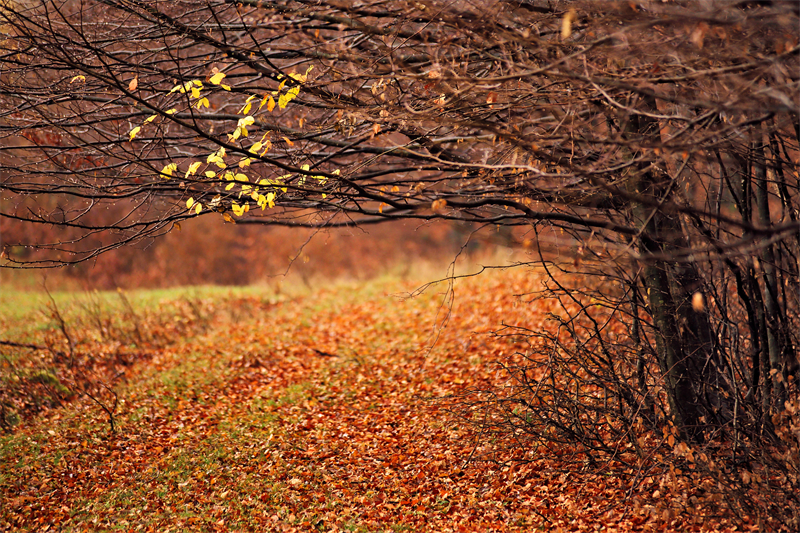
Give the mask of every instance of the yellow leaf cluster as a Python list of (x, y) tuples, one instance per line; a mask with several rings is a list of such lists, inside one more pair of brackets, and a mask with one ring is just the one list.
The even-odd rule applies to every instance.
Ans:
[(295, 98), (296, 98), (299, 93), (300, 89), (299, 85), (291, 88), (284, 93), (279, 96), (278, 105), (279, 109), (285, 109), (289, 102)]
[(229, 140), (234, 141), (241, 137), (248, 137), (248, 132), (247, 127), (253, 124), (255, 120), (253, 116), (249, 115), (239, 120), (236, 128), (233, 133), (234, 134), (229, 135)]
[(185, 174), (184, 179), (188, 178), (191, 175), (195, 175), (202, 163), (203, 162), (198, 161), (191, 164)]
[(195, 202), (194, 198), (189, 198), (186, 203), (187, 210), (194, 211), (196, 215), (201, 213), (202, 209), (202, 204), (198, 202)]
[(211, 154), (207, 158), (206, 163), (210, 164), (213, 163), (218, 167), (223, 169), (227, 166), (224, 159), (226, 155), (225, 147), (220, 147), (219, 150)]
[(161, 175), (166, 179), (170, 179), (173, 175), (173, 171), (177, 170), (177, 164), (175, 163), (170, 163), (166, 165), (165, 165), (161, 171)]
[(237, 202), (232, 202), (231, 206), (233, 211), (236, 216), (242, 216), (249, 211), (249, 204), (245, 204), (240, 206)]

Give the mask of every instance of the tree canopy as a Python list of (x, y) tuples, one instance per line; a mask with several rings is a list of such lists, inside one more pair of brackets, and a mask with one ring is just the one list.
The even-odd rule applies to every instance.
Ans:
[(796, 13), (791, 1), (767, 7), (754, 3), (718, 3), (704, 13), (679, 3), (605, 4), (514, 2), (467, 3), (405, 2), (372, 3), (227, 1), (154, 3), (139, 1), (13, 3), (4, 8), (2, 103), (4, 219), (68, 228), (55, 242), (5, 241), (54, 252), (23, 256), (9, 252), (11, 260), (56, 264), (81, 260), (118, 245), (162, 233), (186, 217), (216, 215), (248, 223), (324, 226), (374, 223), (390, 219), (439, 217), (496, 224), (546, 225), (571, 233), (588, 248), (636, 256), (628, 241), (643, 232), (631, 206), (684, 215), (698, 225), (718, 227), (720, 235), (682, 246), (679, 255), (748, 253), (765, 240), (783, 240), (798, 229), (789, 219), (764, 222), (713, 205), (716, 191), (703, 195), (720, 165), (735, 175), (738, 159), (748, 159), (751, 141), (772, 135), (777, 143), (774, 156), (789, 165), (797, 136)]

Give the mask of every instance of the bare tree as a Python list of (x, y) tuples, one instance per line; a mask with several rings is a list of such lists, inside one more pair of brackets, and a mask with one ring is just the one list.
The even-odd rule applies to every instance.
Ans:
[[(652, 428), (674, 423), (679, 437), (694, 443), (730, 438), (778, 438), (777, 417), (796, 402), (800, 249), (798, 166), (800, 131), (798, 8), (794, 1), (742, 1), (606, 3), (532, 0), (336, 2), (301, 0), (215, 0), (164, 3), (139, 0), (7, 2), (0, 10), (3, 32), (0, 80), (0, 222), (3, 226), (5, 266), (50, 266), (83, 261), (113, 248), (169, 232), (176, 222), (202, 215), (239, 223), (326, 228), (407, 219), (441, 219), (525, 229), (554, 277), (546, 292), (578, 306), (560, 326), (570, 332), (571, 344), (546, 334), (559, 366), (528, 353), (529, 365), (509, 370), (519, 381), (506, 398), (533, 411), (505, 422), (535, 435), (562, 438), (594, 450), (613, 449), (614, 438), (635, 433), (641, 418)], [(527, 371), (545, 364), (544, 376), (567, 372), (580, 393), (570, 397)], [(598, 280), (596, 290), (570, 286), (558, 272), (570, 265)], [(607, 335), (616, 320), (628, 333), (626, 339)]]

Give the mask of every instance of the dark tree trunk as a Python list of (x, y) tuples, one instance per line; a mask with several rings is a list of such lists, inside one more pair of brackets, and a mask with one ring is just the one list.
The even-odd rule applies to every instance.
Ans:
[[(783, 344), (781, 322), (782, 313), (778, 299), (778, 289), (777, 276), (775, 270), (775, 256), (773, 246), (769, 244), (762, 249), (760, 265), (763, 273), (764, 293), (764, 302), (767, 326), (766, 330), (768, 362), (768, 372), (772, 379), (772, 387), (774, 408), (780, 410), (786, 399), (786, 393), (784, 385), (785, 375), (785, 369), (783, 364)], [(753, 175), (755, 187), (755, 194), (757, 221), (762, 227), (768, 227), (771, 223), (766, 165), (763, 140), (759, 137), (753, 147)], [(757, 135), (761, 133), (759, 128)]]

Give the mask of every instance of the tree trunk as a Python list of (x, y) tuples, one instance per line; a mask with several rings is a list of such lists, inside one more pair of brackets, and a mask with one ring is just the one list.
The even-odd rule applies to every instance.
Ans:
[[(656, 342), (659, 364), (663, 377), (674, 422), (684, 436), (697, 441), (700, 437), (700, 412), (692, 378), (686, 363), (690, 357), (685, 352), (678, 325), (676, 306), (671, 292), (667, 264), (661, 260), (647, 266), (644, 270), (644, 279), (647, 289), (648, 301), (657, 331)], [(645, 243), (644, 247), (652, 252), (656, 252), (652, 244)]]
[[(686, 439), (702, 440), (702, 418), (719, 411), (719, 402), (712, 376), (718, 374), (717, 365), (712, 364), (713, 336), (705, 311), (694, 309), (691, 304), (693, 294), (702, 290), (702, 279), (693, 263), (678, 263), (664, 259), (673, 251), (684, 247), (685, 241), (679, 218), (658, 211), (654, 212), (652, 205), (637, 204), (632, 207), (632, 214), (636, 225), (642, 229), (638, 245), (641, 252), (646, 255), (652, 254), (659, 258), (649, 259), (644, 269), (643, 278), (647, 291), (649, 305), (656, 331), (656, 345), (657, 355), (675, 424)], [(659, 202), (671, 194), (673, 180), (679, 179), (674, 168), (672, 177), (668, 174), (655, 175), (653, 169), (641, 169), (641, 174), (628, 184), (632, 193)], [(631, 116), (623, 129), (626, 134), (633, 137), (652, 135), (652, 130), (662, 127), (657, 121), (644, 115)], [(646, 111), (657, 111), (657, 105), (653, 98), (642, 103)]]
[[(785, 377), (785, 369), (783, 363), (783, 349), (781, 321), (782, 313), (778, 300), (778, 285), (775, 270), (775, 257), (773, 247), (771, 243), (763, 248), (760, 264), (763, 272), (764, 292), (764, 300), (767, 322), (767, 338), (769, 369), (769, 374), (772, 379), (772, 409), (781, 410), (786, 398), (786, 393), (784, 383)], [(758, 223), (763, 227), (767, 227), (771, 224), (765, 154), (763, 140), (759, 137), (753, 147), (753, 175), (755, 183), (755, 198)], [(759, 129), (756, 134), (761, 134)]]

